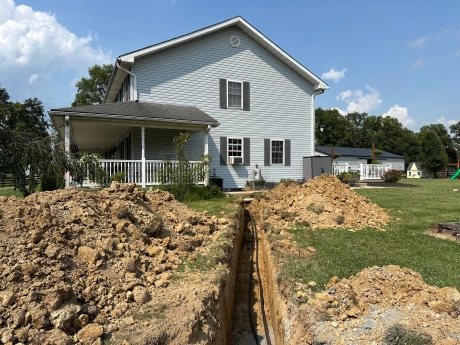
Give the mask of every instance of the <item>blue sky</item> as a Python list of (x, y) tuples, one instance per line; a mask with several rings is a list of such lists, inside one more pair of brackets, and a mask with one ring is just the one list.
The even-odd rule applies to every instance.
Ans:
[(448, 126), (460, 120), (460, 1), (391, 0), (381, 1), (328, 0), (316, 1), (279, 1), (155, 0), (0, 0), (0, 84), (7, 89), (12, 100), (22, 101), (31, 96), (42, 100), (46, 109), (69, 106), (75, 93), (75, 81), (85, 75), (88, 67), (94, 64), (113, 63), (119, 55), (178, 36), (233, 17), (240, 15), (294, 58), (329, 84), (331, 88), (316, 98), (316, 105), (325, 108), (337, 108), (344, 114), (351, 111), (367, 112), (372, 115), (384, 114), (398, 118), (405, 126), (415, 131), (425, 124), (442, 123)]

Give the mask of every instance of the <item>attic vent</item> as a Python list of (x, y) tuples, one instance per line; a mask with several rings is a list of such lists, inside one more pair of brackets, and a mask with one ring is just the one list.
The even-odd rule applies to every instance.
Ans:
[(240, 40), (238, 36), (233, 36), (230, 38), (230, 42), (233, 47), (235, 47), (235, 48), (240, 46)]

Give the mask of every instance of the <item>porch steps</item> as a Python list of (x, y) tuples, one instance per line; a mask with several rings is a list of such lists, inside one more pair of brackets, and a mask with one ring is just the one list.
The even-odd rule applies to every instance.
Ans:
[(435, 224), (435, 228), (436, 228), (438, 233), (447, 234), (451, 234), (449, 235), (455, 236), (457, 241), (460, 241), (460, 222), (450, 222), (448, 223), (443, 223)]

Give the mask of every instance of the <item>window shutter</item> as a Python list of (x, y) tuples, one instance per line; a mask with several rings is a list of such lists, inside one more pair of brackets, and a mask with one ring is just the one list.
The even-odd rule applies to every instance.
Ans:
[(290, 166), (291, 164), (291, 140), (286, 139), (285, 142), (285, 166)]
[(220, 137), (220, 165), (227, 165), (227, 137)]
[(271, 161), (270, 152), (270, 139), (264, 139), (264, 165), (266, 166), (270, 166)]
[(220, 108), (222, 109), (226, 109), (227, 107), (227, 79), (220, 79)]
[(243, 82), (243, 110), (248, 111), (250, 110), (250, 83), (248, 82)]
[(243, 158), (244, 160), (243, 165), (245, 166), (249, 166), (250, 164), (250, 138), (243, 138)]

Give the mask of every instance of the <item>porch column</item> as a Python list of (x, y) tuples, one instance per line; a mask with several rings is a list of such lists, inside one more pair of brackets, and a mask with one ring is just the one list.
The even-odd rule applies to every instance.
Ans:
[[(67, 116), (66, 114), (64, 123), (65, 127), (65, 151), (68, 159), (69, 157), (70, 159), (70, 119), (68, 114)], [(70, 183), (70, 174), (67, 170), (65, 173), (65, 187), (69, 189)]]
[[(204, 131), (204, 155), (208, 155), (209, 154), (208, 135), (209, 132), (211, 127), (209, 125), (207, 129), (207, 130)], [(206, 166), (205, 178), (204, 185), (207, 186), (208, 186), (209, 182), (209, 166)]]
[(146, 186), (146, 169), (145, 150), (145, 127), (141, 127), (141, 133), (142, 151), (142, 157), (141, 155), (142, 163), (142, 187), (145, 188)]

